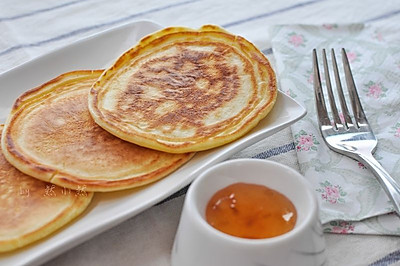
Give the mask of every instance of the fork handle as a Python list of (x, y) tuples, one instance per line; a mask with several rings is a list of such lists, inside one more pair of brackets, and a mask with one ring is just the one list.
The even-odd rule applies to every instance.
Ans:
[(390, 199), (394, 206), (396, 212), (400, 217), (400, 186), (398, 182), (389, 175), (386, 171), (372, 155), (373, 154), (364, 155), (366, 154), (358, 154), (361, 162), (370, 169), (378, 180), (381, 185)]

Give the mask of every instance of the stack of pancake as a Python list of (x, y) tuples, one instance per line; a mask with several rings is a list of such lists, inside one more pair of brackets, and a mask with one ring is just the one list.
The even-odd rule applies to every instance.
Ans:
[(277, 92), (275, 75), (268, 61), (256, 47), (242, 37), (233, 35), (216, 26), (207, 25), (197, 30), (180, 27), (167, 28), (143, 38), (138, 44), (126, 52), (107, 70), (79, 70), (63, 74), (21, 95), (15, 102), (5, 125), (1, 127), (0, 184), (0, 253), (21, 247), (48, 235), (81, 214), (89, 204), (94, 192), (107, 192), (142, 186), (163, 178), (184, 164), (198, 151), (209, 149), (228, 143), (244, 135), (269, 113), (276, 100)]

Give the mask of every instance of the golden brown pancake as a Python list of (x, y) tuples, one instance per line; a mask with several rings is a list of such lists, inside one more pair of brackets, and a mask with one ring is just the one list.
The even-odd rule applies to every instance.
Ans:
[(83, 187), (88, 191), (109, 191), (120, 190), (140, 186), (162, 178), (176, 169), (191, 158), (192, 154), (171, 154), (145, 148), (122, 140), (104, 130), (95, 123), (89, 113), (87, 105), (87, 97), (91, 86), (103, 71), (75, 71), (60, 76), (39, 87), (25, 93), (16, 100), (4, 129), (2, 140), (2, 148), (4, 155), (9, 162), (21, 171), (41, 180), (72, 189)]
[[(0, 252), (7, 252), (22, 247), (47, 236), (72, 220), (84, 211), (91, 201), (93, 194), (85, 191), (83, 189), (74, 191), (41, 181), (24, 174), (9, 164), (0, 151)], [(0, 125), (0, 134), (3, 129), (3, 125)]]
[(197, 30), (180, 27), (167, 28), (144, 38), (135, 46), (122, 55), (100, 78), (91, 89), (89, 97), (89, 110), (96, 123), (111, 133), (125, 140), (145, 147), (173, 153), (179, 153), (203, 150), (219, 146), (239, 138), (255, 126), (273, 108), (277, 95), (276, 78), (268, 60), (255, 46), (240, 36), (235, 36), (216, 26), (207, 25)]

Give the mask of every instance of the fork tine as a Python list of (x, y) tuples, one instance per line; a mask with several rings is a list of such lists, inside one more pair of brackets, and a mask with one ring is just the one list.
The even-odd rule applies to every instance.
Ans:
[(341, 120), (340, 120), (333, 93), (331, 82), (327, 60), (326, 51), (325, 49), (322, 50), (323, 56), (323, 62), (325, 77), (328, 95), (329, 100), (333, 117), (335, 130), (336, 128), (337, 130), (337, 125), (341, 124)]
[(343, 47), (341, 51), (342, 53), (342, 58), (345, 75), (347, 86), (349, 92), (354, 116), (357, 125), (359, 128), (361, 124), (366, 124), (368, 123), (359, 98), (353, 77), (350, 67), (346, 52), (344, 48)]
[(327, 111), (323, 93), (319, 69), (318, 64), (316, 49), (313, 49), (313, 67), (314, 89), (316, 104), (317, 113), (319, 122), (320, 125), (329, 126), (331, 125), (330, 122)]
[(337, 90), (340, 102), (342, 112), (344, 119), (344, 125), (347, 130), (352, 123), (352, 122), (348, 109), (341, 84), (336, 58), (335, 54), (334, 49), (331, 49), (331, 54), (333, 67), (335, 78)]

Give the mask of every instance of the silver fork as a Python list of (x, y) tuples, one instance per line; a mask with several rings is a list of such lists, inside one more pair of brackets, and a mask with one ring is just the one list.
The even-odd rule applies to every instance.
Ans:
[(314, 69), (313, 73), (314, 79), (314, 88), (316, 103), (316, 107), (320, 130), (323, 138), (329, 148), (339, 153), (352, 158), (360, 162), (370, 169), (378, 180), (393, 204), (396, 212), (400, 217), (400, 186), (383, 168), (375, 159), (372, 155), (376, 148), (377, 140), (368, 122), (362, 107), (356, 88), (351, 71), (347, 56), (344, 48), (341, 49), (345, 77), (353, 112), (353, 119), (350, 115), (343, 92), (335, 55), (333, 48), (331, 52), (333, 71), (343, 117), (343, 122), (339, 116), (338, 109), (336, 105), (329, 74), (329, 71), (325, 49), (322, 50), (323, 65), (324, 69), (326, 85), (333, 121), (329, 117), (325, 102), (324, 97), (319, 69), (316, 49), (313, 50), (313, 63)]

